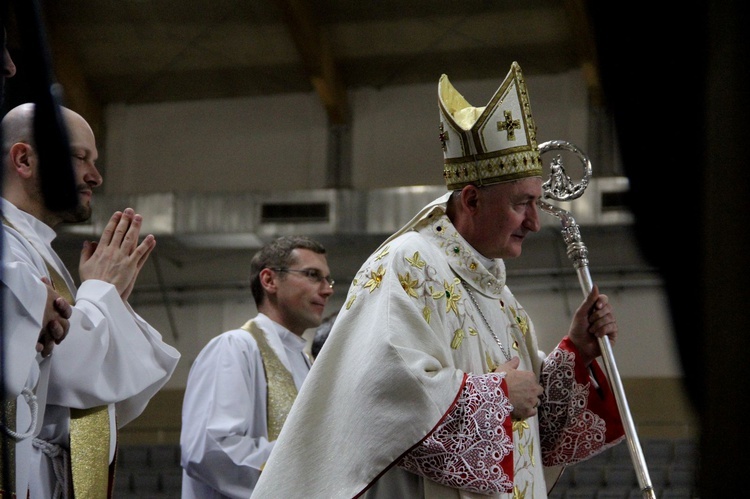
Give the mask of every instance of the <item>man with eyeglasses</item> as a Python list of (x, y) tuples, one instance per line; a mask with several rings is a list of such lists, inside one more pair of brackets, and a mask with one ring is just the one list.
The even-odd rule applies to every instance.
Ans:
[(302, 336), (305, 331), (321, 324), (328, 300), (333, 293), (334, 282), (330, 275), (325, 248), (318, 242), (306, 237), (284, 237), (271, 241), (255, 254), (251, 262), (250, 283), (258, 314), (239, 328), (224, 332), (211, 340), (198, 355), (190, 370), (182, 409), (181, 462), (183, 468), (182, 499), (249, 498), (275, 443), (278, 435), (300, 388), (310, 369), (312, 361), (305, 352), (306, 341)]

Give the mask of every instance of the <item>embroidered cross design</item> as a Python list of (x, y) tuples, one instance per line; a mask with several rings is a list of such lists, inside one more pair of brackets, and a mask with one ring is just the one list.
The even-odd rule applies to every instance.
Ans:
[(447, 147), (446, 143), (449, 139), (448, 135), (445, 131), (443, 123), (441, 121), (439, 128), (440, 130), (439, 139), (441, 142), (443, 151), (447, 151)]
[(507, 110), (504, 113), (505, 121), (501, 121), (497, 122), (497, 131), (501, 132), (506, 130), (507, 134), (507, 140), (512, 141), (516, 140), (514, 131), (517, 129), (521, 129), (520, 120), (512, 120), (512, 112)]

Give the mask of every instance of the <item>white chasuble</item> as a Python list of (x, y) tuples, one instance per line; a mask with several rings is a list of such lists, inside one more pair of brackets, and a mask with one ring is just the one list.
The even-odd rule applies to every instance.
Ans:
[[(305, 497), (324, 498), (362, 497), (488, 498), (547, 498), (548, 489), (545, 473), (584, 459), (616, 443), (623, 435), (613, 396), (606, 388), (600, 392), (594, 389), (587, 370), (576, 358), (573, 345), (564, 339), (550, 357), (540, 354), (532, 321), (505, 284), (504, 262), (481, 257), (458, 233), (444, 212), (448, 194), (425, 207), (406, 227), (384, 242), (359, 269), (331, 332), (296, 401), (257, 485), (254, 498), (291, 497), (303, 490)], [(503, 372), (491, 372), (510, 357), (520, 358), (520, 368), (536, 373), (545, 390), (538, 417), (513, 421)]]

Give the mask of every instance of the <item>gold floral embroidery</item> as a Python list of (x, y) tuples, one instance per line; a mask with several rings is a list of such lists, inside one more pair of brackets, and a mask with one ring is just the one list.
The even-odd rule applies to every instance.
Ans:
[(517, 323), (519, 326), (524, 336), (528, 333), (529, 329), (529, 321), (527, 316), (523, 315), (517, 314), (515, 318)]
[(523, 438), (525, 430), (529, 429), (529, 425), (527, 421), (525, 420), (514, 420), (512, 425), (513, 431), (518, 432), (519, 436), (519, 438)]
[(411, 258), (405, 257), (405, 260), (411, 264), (413, 266), (419, 269), (423, 269), (425, 267), (426, 263), (425, 261), (420, 258), (419, 252), (415, 252), (413, 256)]
[(478, 335), (478, 331), (472, 327), (469, 327), (469, 334), (472, 336), (476, 336)]
[(518, 310), (516, 310), (513, 306), (509, 306), (510, 312), (512, 315), (516, 324), (517, 324), (524, 336), (528, 333), (529, 329), (529, 320), (527, 316)]
[(513, 499), (525, 499), (528, 486), (528, 483), (526, 483), (524, 488), (522, 492), (517, 485), (514, 485), (513, 494)]
[(444, 297), (446, 298), (446, 313), (452, 311), (457, 315), (459, 315), (457, 305), (461, 297), (460, 293), (455, 292), (456, 285), (460, 283), (460, 279), (455, 278), (453, 282), (444, 281), (444, 290), (437, 292), (433, 292), (432, 295), (433, 299), (438, 300)]
[(428, 324), (430, 323), (431, 315), (431, 311), (429, 307), (425, 306), (422, 312), (423, 316), (427, 323)]
[(405, 275), (398, 274), (400, 284), (406, 293), (416, 299), (418, 296), (415, 290), (416, 287), (418, 287), (418, 282), (415, 278), (413, 281), (408, 271)]
[(488, 373), (494, 372), (494, 371), (497, 367), (497, 366), (494, 362), (490, 356), (489, 351), (485, 351), (485, 359), (488, 366)]
[(371, 293), (380, 286), (384, 276), (385, 270), (381, 264), (377, 270), (378, 271), (371, 271), (371, 275), (369, 280), (365, 283), (364, 287), (369, 289)]
[(532, 465), (535, 465), (534, 444), (533, 439), (529, 441), (528, 445), (521, 444), (520, 442), (518, 446), (520, 456), (527, 455), (532, 463)]
[(384, 257), (389, 254), (389, 246), (387, 246), (375, 257), (375, 261), (381, 260)]
[(352, 295), (349, 299), (346, 304), (346, 309), (349, 310), (353, 304), (356, 299), (356, 295)]
[(454, 349), (458, 349), (460, 346), (464, 338), (465, 334), (463, 330), (463, 329), (458, 328), (454, 333), (453, 338), (451, 343), (451, 347)]
[(462, 295), (454, 292), (454, 287), (452, 284), (449, 289), (446, 289), (446, 312), (453, 311), (458, 316), (458, 311), (457, 304)]

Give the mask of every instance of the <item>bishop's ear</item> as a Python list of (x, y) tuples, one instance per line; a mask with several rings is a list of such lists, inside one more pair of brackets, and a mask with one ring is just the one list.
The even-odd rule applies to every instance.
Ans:
[(480, 192), (478, 187), (474, 185), (467, 185), (462, 189), (460, 194), (461, 202), (465, 207), (472, 209), (476, 209)]

